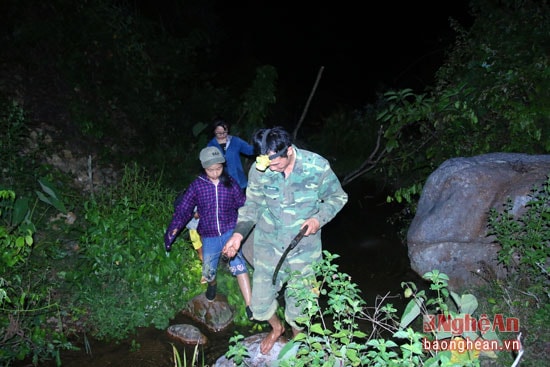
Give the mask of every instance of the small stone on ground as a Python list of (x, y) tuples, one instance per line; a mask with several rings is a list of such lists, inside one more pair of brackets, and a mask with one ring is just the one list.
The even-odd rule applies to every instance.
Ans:
[(200, 332), (200, 331), (197, 327), (187, 324), (176, 324), (168, 327), (167, 331), (169, 336), (185, 344), (192, 345), (202, 345), (206, 344), (208, 340), (206, 336)]

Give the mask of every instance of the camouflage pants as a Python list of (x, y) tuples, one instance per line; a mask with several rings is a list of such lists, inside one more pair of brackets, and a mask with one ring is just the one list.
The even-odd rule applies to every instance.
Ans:
[(255, 319), (262, 321), (270, 319), (275, 313), (278, 307), (277, 296), (283, 285), (287, 283), (284, 296), (285, 302), (285, 319), (289, 325), (298, 330), (302, 328), (295, 323), (296, 318), (302, 315), (302, 306), (297, 301), (289, 292), (290, 286), (295, 285), (302, 287), (313, 282), (311, 282), (315, 277), (312, 264), (319, 261), (322, 255), (320, 250), (307, 250), (299, 245), (289, 253), (279, 271), (275, 285), (272, 284), (273, 275), (278, 262), (283, 252), (275, 248), (270, 244), (262, 244), (261, 239), (255, 238), (254, 251), (254, 269), (251, 306)]

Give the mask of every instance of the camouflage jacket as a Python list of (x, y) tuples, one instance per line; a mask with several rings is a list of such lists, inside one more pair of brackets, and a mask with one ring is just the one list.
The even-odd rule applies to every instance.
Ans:
[[(296, 156), (296, 160), (291, 175), (286, 179), (281, 172), (275, 172), (268, 169), (264, 172), (257, 171), (254, 163), (250, 169), (248, 178), (249, 182), (246, 195), (246, 202), (239, 210), (236, 232), (246, 236), (254, 225), (256, 233), (260, 231), (267, 235), (258, 238), (270, 238), (275, 246), (282, 248), (289, 244), (293, 237), (298, 233), (303, 222), (309, 218), (318, 218), (321, 227), (334, 218), (347, 202), (349, 196), (345, 192), (327, 160), (318, 154), (293, 146)], [(316, 234), (303, 239), (302, 243), (308, 244), (321, 247), (320, 229)]]

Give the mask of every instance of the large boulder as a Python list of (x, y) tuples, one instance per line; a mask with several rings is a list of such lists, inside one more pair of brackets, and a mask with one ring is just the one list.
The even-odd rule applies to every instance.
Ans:
[(511, 214), (518, 218), (525, 210), (525, 204), (530, 201), (530, 194), (535, 186), (540, 187), (546, 180), (550, 171), (550, 155), (531, 155), (512, 153), (493, 153), (473, 157), (449, 159), (430, 175), (425, 184), (419, 201), (416, 213), (407, 234), (408, 251), (412, 269), (421, 276), (426, 272), (436, 269), (450, 276), (450, 287), (461, 288), (482, 283), (488, 271), (495, 276), (503, 276), (506, 270), (496, 262), (497, 254), (500, 248), (494, 237), (488, 235), (488, 217), (491, 209), (502, 211), (506, 202), (511, 199), (514, 204)]

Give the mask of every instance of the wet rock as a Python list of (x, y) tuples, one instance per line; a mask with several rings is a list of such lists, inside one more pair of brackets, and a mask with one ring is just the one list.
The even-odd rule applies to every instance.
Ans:
[[(278, 366), (278, 362), (287, 355), (292, 354), (292, 350), (285, 354), (285, 356), (280, 356), (281, 351), (288, 341), (285, 338), (281, 337), (274, 345), (270, 352), (265, 355), (260, 352), (260, 343), (269, 333), (260, 333), (247, 337), (241, 342), (248, 352), (249, 357), (244, 360), (244, 365), (251, 367), (273, 367)], [(228, 360), (225, 356), (221, 356), (213, 365), (213, 367), (233, 367), (235, 363), (231, 360)]]
[(202, 345), (206, 344), (208, 340), (206, 336), (200, 332), (200, 331), (197, 327), (187, 324), (177, 324), (175, 325), (171, 325), (167, 330), (168, 335), (172, 338), (176, 339), (184, 344), (191, 345)]
[(225, 295), (218, 293), (213, 301), (208, 301), (203, 292), (189, 301), (182, 313), (205, 327), (212, 332), (218, 332), (227, 328), (233, 321), (235, 314), (234, 308), (227, 302), (227, 298)]

